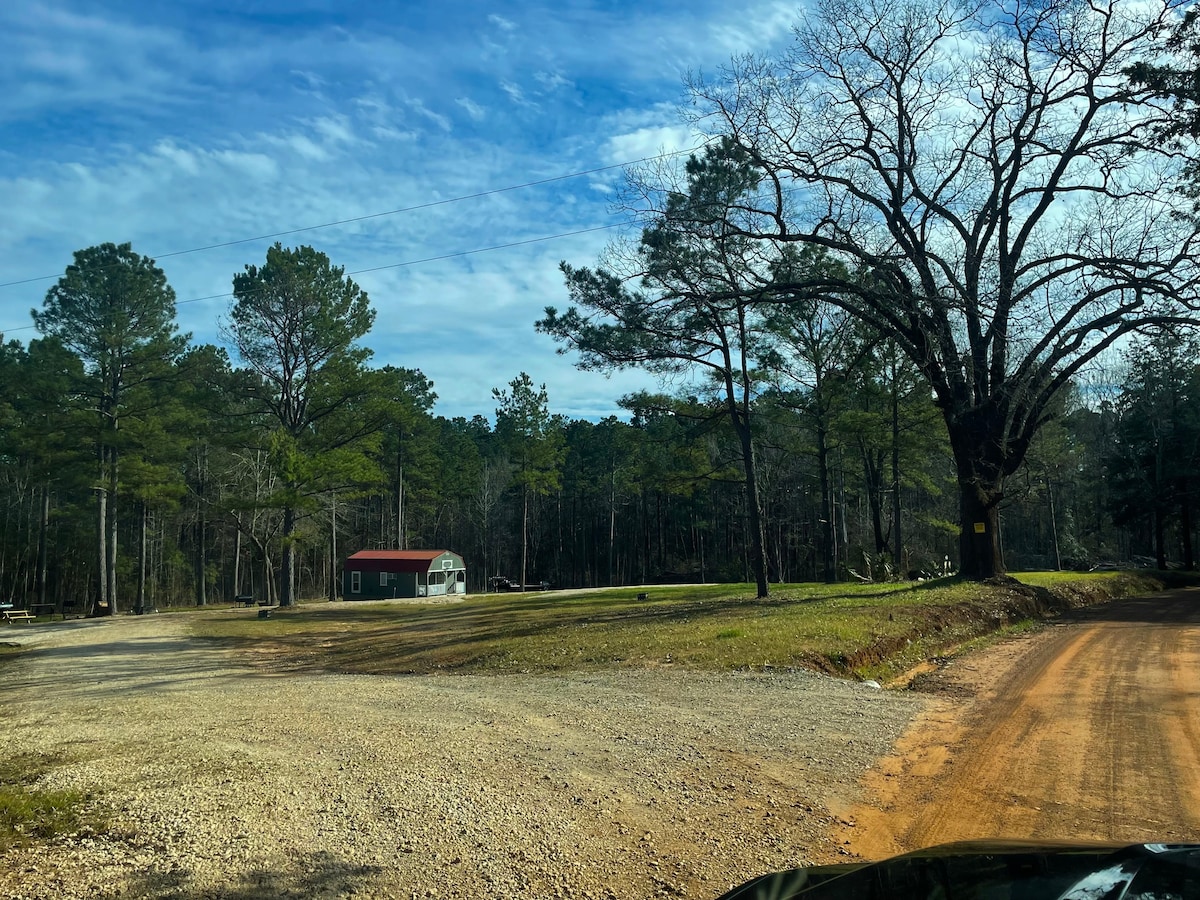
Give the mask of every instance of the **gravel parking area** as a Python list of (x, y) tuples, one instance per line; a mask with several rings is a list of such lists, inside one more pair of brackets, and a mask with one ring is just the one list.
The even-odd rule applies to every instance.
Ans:
[(585, 898), (712, 897), (762, 871), (837, 858), (830, 826), (858, 800), (860, 778), (926, 702), (911, 693), (885, 692), (808, 673), (714, 675), (661, 670), (557, 676), (370, 676), (306, 675), (275, 671), (188, 636), (186, 616), (163, 615), (10, 628), (0, 638), (28, 646), (4, 671), (0, 698), (0, 744), (11, 753), (51, 753), (65, 760), (44, 778), (45, 786), (86, 789), (113, 813), (111, 834), (73, 836), (52, 846), (0, 853), (0, 896), (16, 898), (178, 898), (325, 897)]

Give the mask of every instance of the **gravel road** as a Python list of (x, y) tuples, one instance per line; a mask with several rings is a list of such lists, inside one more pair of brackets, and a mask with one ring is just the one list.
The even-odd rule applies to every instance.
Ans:
[[(28, 647), (4, 672), (0, 706), (0, 753), (49, 753), (62, 759), (41, 783), (91, 791), (112, 814), (111, 834), (72, 836), (50, 847), (0, 852), (0, 898), (177, 898), (326, 897), (583, 898), (712, 897), (762, 871), (834, 859), (842, 851), (830, 828), (858, 800), (860, 779), (928, 702), (910, 693), (886, 692), (809, 673), (714, 675), (662, 670), (557, 676), (349, 676), (278, 673), (188, 636), (186, 616), (161, 615), (8, 628), (0, 636)], [(255, 613), (215, 610), (205, 616)]]

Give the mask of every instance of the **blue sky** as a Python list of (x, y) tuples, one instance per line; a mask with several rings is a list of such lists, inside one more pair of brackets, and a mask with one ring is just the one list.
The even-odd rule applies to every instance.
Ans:
[[(248, 263), (262, 263), (270, 239), (174, 256), (173, 252), (439, 201), (635, 160), (696, 145), (678, 113), (686, 71), (713, 72), (735, 54), (776, 49), (789, 38), (797, 4), (770, 0), (673, 2), (441, 3), (190, 0), (171, 2), (34, 2), (0, 4), (0, 280), (0, 289), (0, 333), (24, 341), (36, 336), (29, 316), (78, 249), (107, 241), (131, 241), (136, 251), (158, 258), (177, 294), (179, 323), (198, 342), (221, 343), (218, 325), (230, 306), (229, 293), (232, 275)], [(313, 244), (365, 287), (379, 315), (368, 341), (376, 363), (419, 368), (434, 381), (441, 415), (493, 414), (491, 392), (524, 371), (548, 386), (551, 409), (571, 417), (595, 418), (613, 412), (619, 395), (650, 383), (643, 375), (581, 373), (531, 326), (546, 305), (566, 306), (558, 262), (592, 265), (617, 228), (432, 262), (414, 261), (619, 223), (611, 203), (621, 172), (611, 171), (280, 238), (286, 245)]]

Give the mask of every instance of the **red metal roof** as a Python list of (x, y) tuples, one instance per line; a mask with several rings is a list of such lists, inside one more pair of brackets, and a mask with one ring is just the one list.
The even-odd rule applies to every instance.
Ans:
[(441, 550), (363, 550), (351, 555), (348, 559), (401, 560), (432, 560), (449, 551)]

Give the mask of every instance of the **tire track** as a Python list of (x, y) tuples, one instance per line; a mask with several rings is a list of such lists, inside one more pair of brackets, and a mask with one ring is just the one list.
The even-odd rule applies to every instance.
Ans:
[[(1191, 588), (1113, 604), (1090, 611), (1073, 624), (1001, 646), (965, 661), (950, 672), (952, 683), (974, 695), (967, 703), (947, 704), (915, 727), (866, 781), (867, 799), (837, 836), (845, 847), (864, 858), (878, 858), (947, 841), (996, 838), (1144, 841), (1200, 839), (1200, 591)], [(944, 764), (930, 767), (922, 761), (941, 758)]]

